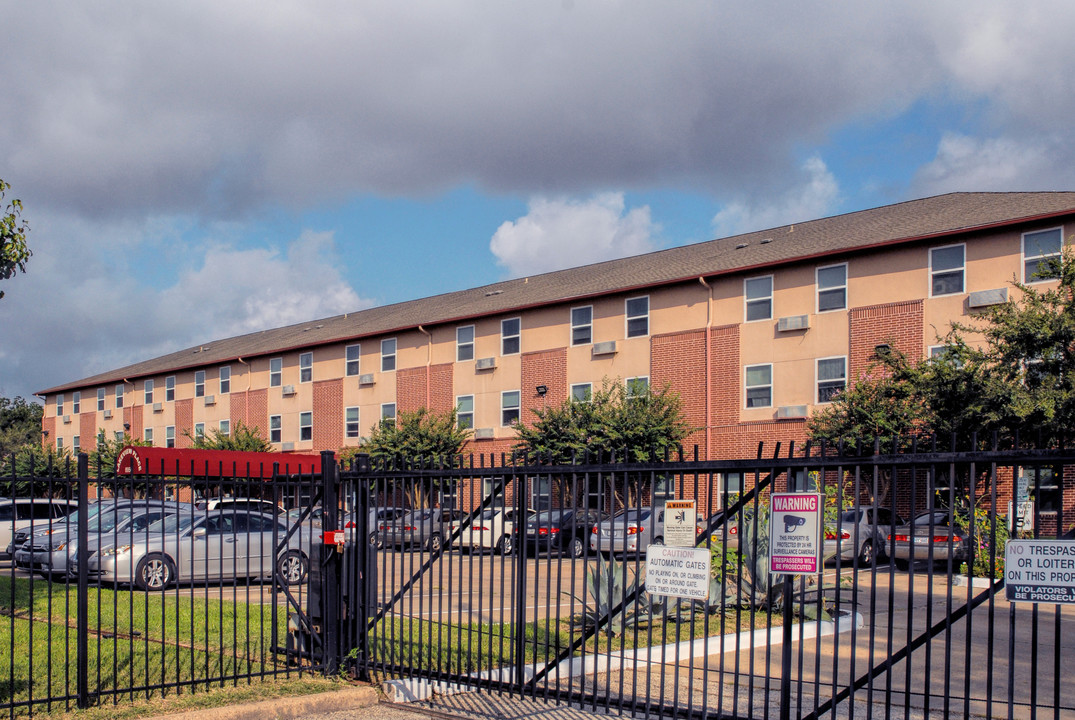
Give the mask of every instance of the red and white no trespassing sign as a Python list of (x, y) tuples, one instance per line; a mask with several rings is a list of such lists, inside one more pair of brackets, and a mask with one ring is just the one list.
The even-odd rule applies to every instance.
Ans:
[(816, 574), (822, 572), (822, 533), (824, 502), (823, 495), (815, 493), (775, 493), (771, 495), (770, 514), (770, 574)]

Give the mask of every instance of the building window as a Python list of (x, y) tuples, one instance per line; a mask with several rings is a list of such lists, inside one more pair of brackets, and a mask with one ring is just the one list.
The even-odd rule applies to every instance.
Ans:
[(204, 423), (196, 423), (194, 426), (194, 437), (195, 441), (203, 439), (205, 435), (205, 427)]
[(153, 428), (144, 428), (144, 440), (148, 443), (152, 444), (153, 440)]
[(63, 437), (57, 437), (56, 442), (56, 447), (57, 453), (62, 455), (63, 447), (64, 449), (63, 441)]
[(592, 397), (592, 384), (590, 383), (573, 384), (570, 389), (572, 401), (585, 403), (590, 401)]
[(773, 316), (773, 275), (768, 275), (764, 277), (748, 278), (743, 281), (743, 295), (746, 299), (746, 313), (747, 323), (756, 320), (771, 320)]
[(846, 386), (846, 357), (819, 359), (817, 363), (817, 403), (830, 403)]
[(154, 382), (152, 379), (144, 380), (144, 404), (149, 405), (153, 404), (153, 398)]
[(175, 394), (176, 380), (175, 376), (166, 376), (165, 395), (165, 401), (171, 402), (175, 400)]
[(124, 404), (124, 385), (120, 384), (115, 386), (115, 407), (118, 409), (122, 408)]
[(72, 443), (72, 453), (75, 454), (79, 453), (80, 449), (80, 435), (74, 435)]
[(493, 496), (491, 501), (490, 506), (496, 508), (504, 508), (506, 504), (505, 494), (505, 490), (499, 479), (486, 477), (482, 479), (482, 498), (484, 499)]
[(532, 484), (532, 491), (531, 506), (534, 510), (543, 511), (552, 509), (552, 480), (550, 476), (546, 475), (534, 477)]
[(117, 442), (122, 442), (125, 438), (125, 431), (114, 431), (114, 437)]
[(676, 489), (675, 476), (660, 474), (655, 477), (653, 489), (653, 498), (655, 506), (663, 507), (666, 501), (676, 499)]
[(502, 344), (501, 355), (507, 355), (518, 354), (521, 349), (521, 318), (512, 318), (501, 321), (501, 334)]
[(195, 372), (195, 397), (204, 397), (205, 393), (205, 371), (200, 370)]
[(80, 391), (72, 392), (72, 413), (76, 415), (80, 413)]
[(473, 325), (458, 327), (456, 330), (457, 352), (457, 361), (460, 362), (472, 360), (474, 357), (474, 347), (475, 329)]
[(627, 338), (645, 336), (649, 334), (649, 296), (630, 298), (625, 301), (626, 327), (626, 334)]
[(105, 390), (103, 387), (97, 389), (97, 410), (102, 412), (105, 408)]
[(1057, 278), (1056, 272), (1049, 269), (1049, 263), (1054, 260), (1059, 261), (1061, 257), (1062, 245), (1062, 228), (1054, 228), (1047, 230), (1039, 231), (1023, 234), (1022, 239), (1024, 274), (1023, 283), (1041, 282)]
[(312, 381), (313, 355), (312, 351), (307, 353), (301, 353), (299, 357), (300, 381), (302, 383), (307, 383)]
[(270, 442), (276, 444), (282, 443), (282, 416), (278, 415), (273, 415), (269, 417), (270, 425)]
[(964, 288), (965, 247), (962, 244), (930, 249), (931, 296), (938, 296), (962, 293)]
[(519, 422), (520, 416), (520, 401), (521, 395), (520, 391), (506, 391), (502, 393), (502, 426), (510, 426)]
[(826, 267), (821, 267), (816, 270), (817, 298), (817, 312), (823, 312), (846, 309), (847, 305), (847, 264), (840, 264)]
[(772, 407), (772, 364), (749, 366), (745, 368), (746, 408)]
[(230, 420), (220, 420), (219, 423), (219, 434), (223, 436), (230, 436)]
[(360, 412), (359, 407), (349, 407), (345, 409), (345, 436), (348, 438), (360, 438)]
[(390, 425), (394, 424), (396, 416), (396, 403), (386, 403), (381, 405), (381, 422)]
[(474, 395), (457, 396), (457, 426), (461, 429), (474, 428)]
[(61, 394), (57, 394), (55, 407), (56, 411), (56, 416), (59, 417), (64, 414), (64, 394), (60, 393)]
[(360, 373), (360, 358), (361, 346), (358, 344), (345, 347), (345, 370), (346, 376), (358, 376)]
[(386, 372), (395, 370), (396, 366), (396, 359), (397, 343), (395, 338), (381, 340), (381, 371)]
[(221, 395), (230, 393), (231, 370), (229, 366), (222, 366), (219, 370), (219, 387)]
[(571, 309), (571, 345), (584, 345), (592, 343), (592, 306), (586, 306)]
[(104, 445), (105, 441), (105, 434), (104, 430), (99, 430), (97, 437), (97, 444), (100, 449)]
[(647, 394), (649, 387), (648, 377), (636, 377), (626, 379), (626, 394), (628, 399), (641, 397)]
[(282, 383), (282, 367), (283, 359), (278, 357), (279, 358), (271, 358), (269, 362), (269, 381), (270, 387), (279, 387)]
[(170, 448), (175, 448), (175, 426), (166, 426), (166, 438), (165, 447)]

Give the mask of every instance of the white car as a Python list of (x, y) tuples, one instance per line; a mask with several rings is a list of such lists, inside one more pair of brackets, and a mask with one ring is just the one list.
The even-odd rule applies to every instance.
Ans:
[(13, 543), (17, 531), (30, 529), (47, 528), (56, 520), (63, 518), (77, 509), (77, 501), (71, 500), (48, 498), (0, 498), (0, 559), (12, 559), (15, 549)]
[[(512, 554), (514, 547), (514, 537), (517, 511), (514, 509), (490, 508), (474, 519), (471, 525), (461, 531), (457, 541), (461, 547), (472, 549), (491, 549), (503, 555)], [(452, 535), (460, 530), (464, 521), (455, 521), (451, 526)]]

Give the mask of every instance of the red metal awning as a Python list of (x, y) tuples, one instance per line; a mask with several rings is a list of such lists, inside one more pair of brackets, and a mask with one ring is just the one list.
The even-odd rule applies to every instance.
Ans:
[(311, 454), (273, 453), (129, 446), (125, 446), (117, 457), (116, 475), (170, 475), (204, 477), (246, 478), (273, 477), (274, 465), (278, 465), (277, 472), (284, 475), (317, 474), (321, 473), (321, 455)]

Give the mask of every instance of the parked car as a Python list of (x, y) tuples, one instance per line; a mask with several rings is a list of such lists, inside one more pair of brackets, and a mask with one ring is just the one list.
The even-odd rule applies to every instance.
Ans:
[(52, 526), (53, 522), (65, 517), (77, 509), (77, 502), (73, 500), (46, 498), (0, 498), (0, 546), (2, 559), (12, 559), (15, 550), (14, 541), (17, 532), (24, 529), (28, 530)]
[[(407, 509), (396, 507), (380, 507), (378, 508), (370, 508), (368, 512), (367, 526), (369, 534), (369, 541), (371, 545), (376, 547), (380, 545), (378, 530), (380, 526), (399, 519), (407, 513)], [(351, 512), (344, 517), (343, 528), (347, 530), (354, 530), (357, 526), (357, 513)]]
[(592, 550), (608, 554), (615, 553), (644, 554), (650, 544), (663, 545), (664, 508), (641, 507), (623, 510), (612, 517), (596, 525), (591, 532), (590, 546)]
[(899, 569), (906, 570), (914, 560), (931, 560), (937, 565), (946, 567), (950, 558), (957, 565), (969, 558), (968, 539), (965, 533), (954, 524), (951, 512), (947, 510), (933, 510), (920, 514), (908, 524), (897, 527), (887, 536), (887, 540), (894, 540), (894, 562)]
[(838, 523), (825, 527), (825, 539), (823, 543), (823, 557), (832, 559), (838, 555), (843, 560), (854, 561), (863, 566), (872, 564), (875, 558), (887, 558), (889, 544), (888, 539), (895, 526), (903, 525), (906, 521), (885, 508), (868, 506), (850, 510), (846, 510), (840, 515)]
[(541, 511), (526, 521), (524, 540), (533, 551), (548, 550), (555, 550), (574, 558), (582, 556), (585, 550), (588, 537), (602, 519), (596, 510), (567, 508)]
[[(99, 546), (87, 548), (90, 575), (104, 582), (132, 583), (144, 590), (162, 590), (175, 583), (271, 577), (275, 568), (287, 584), (297, 584), (306, 578), (309, 566), (308, 550), (311, 538), (308, 532), (293, 536), (286, 547), (278, 553), (274, 541), (285, 537), (288, 529), (285, 521), (270, 514), (243, 510), (227, 509), (177, 513), (152, 524), (143, 532), (130, 532), (117, 538), (113, 535), (101, 535)], [(67, 566), (77, 572), (78, 557), (76, 553)]]
[[(458, 537), (459, 545), (472, 551), (476, 549), (492, 549), (502, 555), (507, 555), (513, 553), (517, 510), (513, 508), (491, 508), (484, 511), (465, 529), (461, 529), (465, 518), (452, 523), (451, 532), (461, 531)], [(532, 516), (534, 511), (529, 511), (528, 515)]]
[(204, 499), (196, 503), (197, 509), (202, 510), (227, 509), (247, 510), (278, 515), (285, 511), (277, 504), (268, 500), (252, 498), (226, 496), (216, 498)]
[(381, 547), (421, 547), (432, 552), (440, 550), (445, 539), (449, 534), (451, 522), (463, 519), (461, 511), (438, 508), (426, 508), (409, 511), (397, 519), (379, 522), (377, 526), (377, 536), (375, 544)]
[[(164, 517), (182, 511), (191, 512), (193, 506), (157, 500), (120, 500), (109, 504), (89, 518), (87, 525), (87, 541), (96, 543), (98, 536), (118, 535), (141, 531)], [(68, 573), (69, 556), (77, 549), (78, 523), (73, 522), (61, 526), (54, 524), (51, 528), (35, 532), (16, 550), (14, 558), (16, 566), (31, 570), (35, 570), (46, 576)]]
[[(702, 518), (697, 521), (697, 535), (702, 538), (705, 533), (709, 534), (709, 545), (715, 545), (723, 544), (729, 550), (737, 550), (739, 545), (739, 531), (738, 522), (733, 516), (725, 521), (725, 510), (718, 510), (707, 519)], [(726, 524), (727, 530), (723, 529)]]

